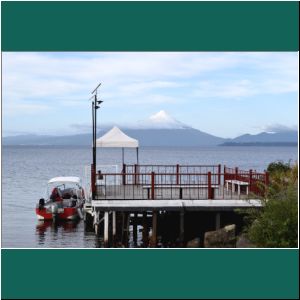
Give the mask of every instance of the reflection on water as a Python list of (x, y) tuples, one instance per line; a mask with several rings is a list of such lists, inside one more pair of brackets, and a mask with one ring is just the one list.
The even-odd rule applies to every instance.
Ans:
[[(94, 230), (85, 226), (84, 221), (79, 219), (80, 220), (64, 221), (46, 221), (38, 220), (35, 228), (36, 236), (36, 242), (38, 246), (43, 247), (55, 247), (55, 243), (59, 244), (68, 243), (68, 239), (71, 242), (74, 234), (78, 234), (78, 239), (81, 235), (81, 231), (83, 228), (83, 241), (90, 243), (90, 247), (99, 248), (104, 247), (103, 238), (102, 236), (96, 236)], [(138, 230), (138, 243), (136, 244), (133, 239), (133, 228), (131, 225), (129, 228), (129, 247), (141, 247), (141, 230)], [(138, 225), (138, 229), (142, 228)], [(93, 241), (93, 243), (89, 242)], [(54, 243), (52, 242), (57, 241)]]
[(94, 231), (85, 227), (83, 220), (74, 220), (72, 221), (38, 221), (35, 228), (36, 244), (37, 247), (58, 248), (68, 247), (70, 248), (74, 247), (79, 248), (99, 248), (103, 247), (103, 238), (95, 235)]
[(38, 221), (38, 223), (36, 226), (36, 232), (38, 239), (38, 243), (39, 245), (43, 245), (45, 244), (45, 240), (47, 235), (51, 236), (52, 239), (56, 239), (61, 235), (66, 235), (66, 234), (71, 232), (75, 232), (78, 224), (81, 221), (70, 221), (64, 222), (60, 221), (56, 222), (50, 221)]

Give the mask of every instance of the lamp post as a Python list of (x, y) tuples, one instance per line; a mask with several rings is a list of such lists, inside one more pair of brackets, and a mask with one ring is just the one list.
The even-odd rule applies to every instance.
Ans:
[(92, 148), (92, 152), (93, 160), (91, 168), (91, 181), (92, 193), (92, 197), (94, 200), (96, 193), (96, 172), (97, 156), (96, 147), (97, 127), (97, 111), (100, 107), (100, 104), (104, 101), (98, 99), (97, 95), (98, 89), (101, 85), (101, 83), (99, 83), (97, 87), (92, 91), (92, 95), (94, 95), (90, 98), (93, 99), (92, 102), (92, 122), (93, 134), (92, 138), (93, 142), (92, 143), (93, 147)]

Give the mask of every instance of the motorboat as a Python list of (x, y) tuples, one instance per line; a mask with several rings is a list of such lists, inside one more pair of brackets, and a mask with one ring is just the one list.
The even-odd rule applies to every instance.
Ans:
[(82, 208), (85, 201), (85, 194), (79, 177), (54, 177), (48, 181), (45, 198), (41, 198), (36, 206), (36, 214), (39, 220), (74, 220), (83, 217)]

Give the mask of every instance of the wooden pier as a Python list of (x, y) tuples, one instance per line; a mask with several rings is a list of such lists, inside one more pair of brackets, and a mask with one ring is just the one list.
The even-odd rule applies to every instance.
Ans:
[(129, 228), (132, 227), (132, 236), (133, 244), (137, 246), (138, 230), (142, 231), (142, 243), (144, 247), (157, 247), (158, 239), (159, 223), (166, 219), (176, 218), (178, 228), (168, 229), (177, 231), (178, 239), (184, 246), (185, 236), (185, 218), (190, 213), (202, 212), (213, 213), (215, 229), (219, 229), (222, 222), (222, 214), (234, 211), (239, 208), (259, 208), (263, 205), (260, 199), (264, 192), (264, 188), (268, 183), (268, 173), (259, 173), (251, 171), (241, 171), (236, 168), (232, 169), (224, 167), (222, 172), (220, 165), (212, 166), (174, 166), (150, 165), (124, 165), (121, 173), (103, 173), (91, 174), (96, 177), (95, 186), (92, 186), (94, 198), (86, 202), (84, 208), (85, 222), (90, 223), (90, 227), (94, 228), (96, 234), (103, 236), (104, 247), (116, 247), (120, 245), (127, 247), (130, 233)]

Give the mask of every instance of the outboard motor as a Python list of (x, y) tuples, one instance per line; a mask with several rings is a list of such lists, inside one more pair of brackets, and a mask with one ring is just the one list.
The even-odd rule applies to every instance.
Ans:
[(52, 204), (51, 206), (51, 210), (52, 214), (57, 214), (58, 212), (58, 206), (56, 204)]
[(40, 199), (39, 200), (39, 207), (38, 205), (39, 209), (40, 210), (44, 209), (45, 201), (45, 200), (46, 199), (42, 198)]
[(75, 207), (77, 203), (77, 200), (76, 199), (72, 199), (71, 202), (71, 207)]
[(54, 223), (57, 219), (58, 209), (57, 203), (56, 205), (55, 203), (51, 205), (51, 211)]

